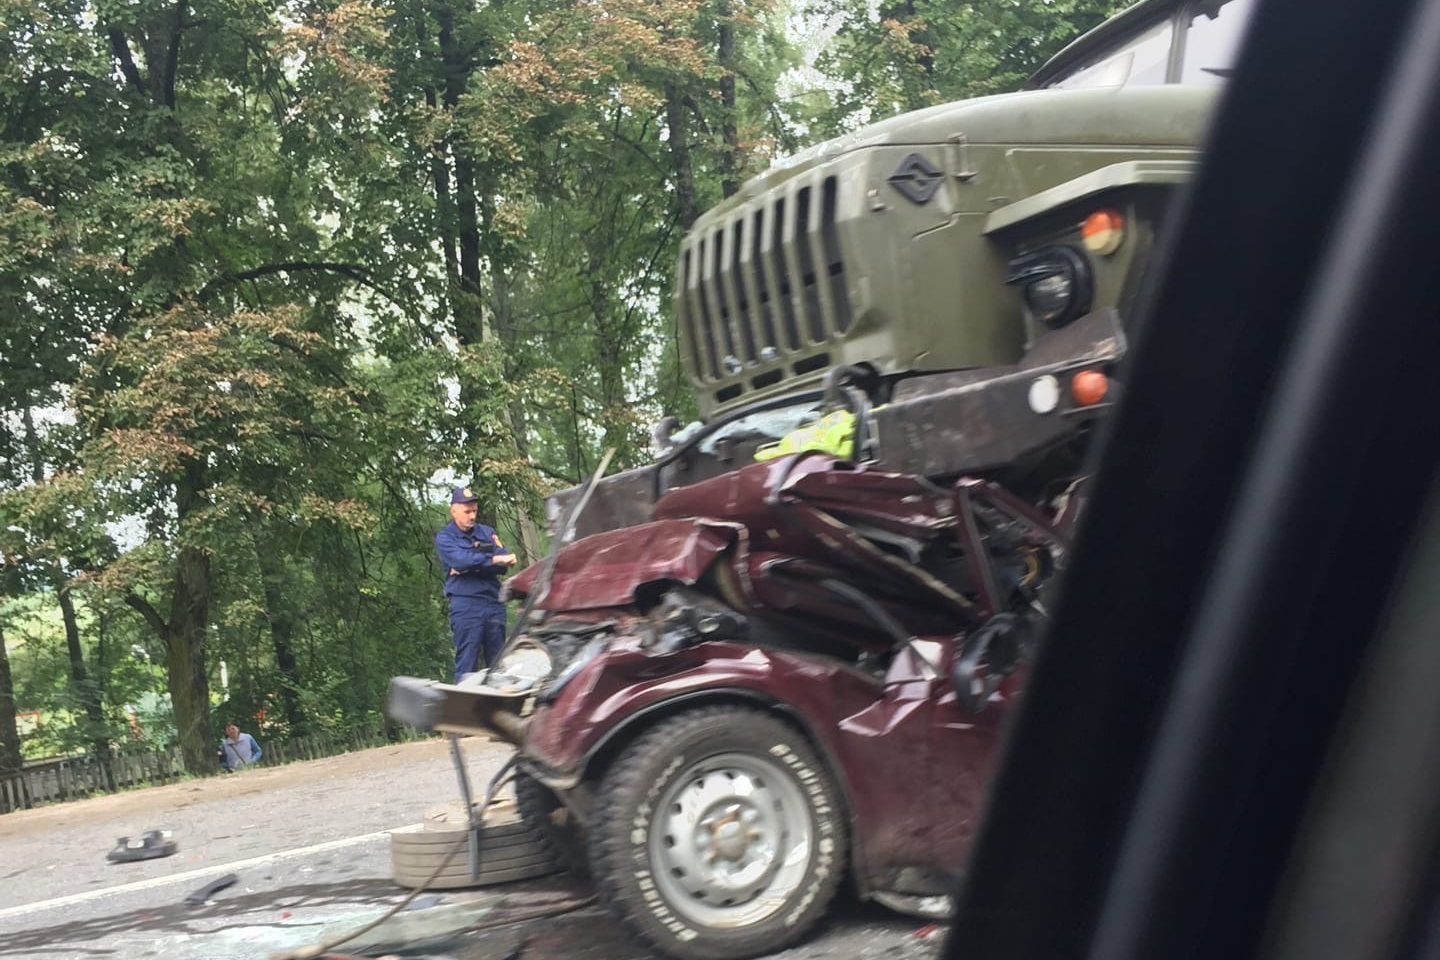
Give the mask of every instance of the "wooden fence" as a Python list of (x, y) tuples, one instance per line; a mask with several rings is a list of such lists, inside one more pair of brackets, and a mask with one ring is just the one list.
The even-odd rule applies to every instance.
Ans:
[[(133, 787), (174, 782), (186, 776), (181, 749), (177, 746), (146, 751), (118, 750), (109, 757), (109, 770), (92, 756), (45, 761), (29, 765), (21, 774), (0, 779), (0, 813)], [(325, 733), (283, 741), (261, 742), (262, 756), (259, 767), (315, 759), (417, 738), (408, 728), (400, 728), (389, 737), (383, 729), (342, 733)], [(217, 761), (214, 773), (220, 773)]]

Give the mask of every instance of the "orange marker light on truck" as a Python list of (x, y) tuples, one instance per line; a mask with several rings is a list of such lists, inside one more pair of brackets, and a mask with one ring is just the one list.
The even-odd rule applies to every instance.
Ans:
[(1086, 370), (1076, 373), (1071, 382), (1071, 393), (1076, 403), (1081, 406), (1088, 406), (1096, 404), (1103, 400), (1108, 391), (1108, 379), (1105, 374), (1097, 370)]
[(1082, 226), (1082, 237), (1086, 248), (1092, 252), (1103, 256), (1112, 254), (1118, 249), (1124, 238), (1124, 217), (1117, 210), (1106, 208), (1091, 213), (1085, 220)]

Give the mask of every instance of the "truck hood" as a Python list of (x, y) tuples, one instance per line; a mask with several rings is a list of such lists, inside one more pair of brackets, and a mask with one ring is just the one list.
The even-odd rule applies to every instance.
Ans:
[(781, 161), (745, 183), (736, 195), (701, 218), (701, 226), (797, 175), (855, 151), (878, 147), (945, 143), (959, 134), (971, 144), (1146, 147), (1199, 147), (1221, 89), (1209, 86), (1162, 86), (1064, 90), (1052, 89), (1009, 93), (946, 104), (893, 117), (807, 149)]

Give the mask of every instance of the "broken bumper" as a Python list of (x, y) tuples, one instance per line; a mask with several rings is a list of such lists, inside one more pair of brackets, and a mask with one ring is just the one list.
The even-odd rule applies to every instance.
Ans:
[(493, 735), (518, 746), (523, 740), (526, 723), (519, 713), (529, 692), (515, 692), (479, 684), (446, 684), (420, 678), (400, 676), (391, 679), (385, 712), (393, 719), (420, 730), (465, 735)]

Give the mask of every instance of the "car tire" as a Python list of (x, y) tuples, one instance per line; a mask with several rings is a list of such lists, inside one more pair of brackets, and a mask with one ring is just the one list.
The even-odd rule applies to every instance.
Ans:
[(470, 874), (467, 818), (463, 804), (452, 804), (427, 811), (421, 824), (391, 832), (391, 859), (394, 880), (405, 887), (425, 886), (429, 889), (451, 889), (485, 886), (553, 874), (558, 868), (550, 845), (542, 834), (523, 822), (513, 803), (497, 802), (487, 811), (479, 840), (479, 872)]
[(557, 863), (579, 879), (588, 879), (588, 855), (584, 827), (553, 790), (521, 771), (514, 776), (514, 788), (519, 816), (529, 830), (543, 838), (548, 845)]
[(847, 830), (839, 793), (830, 774), (801, 732), (756, 709), (729, 706), (695, 709), (659, 723), (623, 750), (608, 768), (599, 788), (589, 833), (590, 865), (601, 900), (637, 938), (680, 960), (736, 960), (778, 950), (802, 938), (825, 913), (846, 870)]

